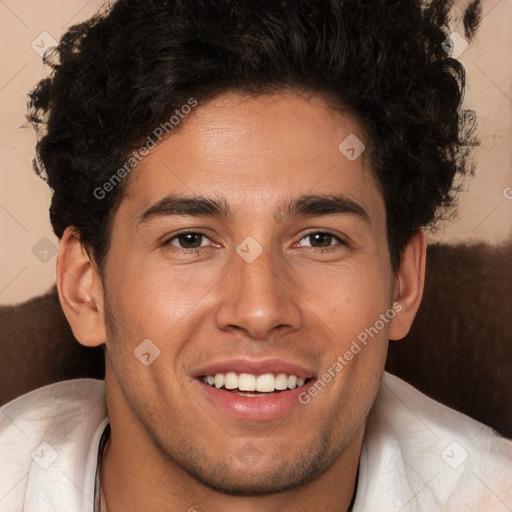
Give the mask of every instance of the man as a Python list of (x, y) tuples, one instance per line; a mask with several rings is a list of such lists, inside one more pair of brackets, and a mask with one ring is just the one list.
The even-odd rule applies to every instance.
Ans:
[[(60, 301), (77, 340), (87, 346), (105, 345), (106, 381), (82, 380), (59, 383), (28, 394), (5, 406), (0, 441), (3, 468), (1, 510), (301, 511), (506, 510), (512, 505), (512, 444), (477, 422), (430, 400), (395, 377), (383, 373), (388, 340), (405, 337), (419, 307), (424, 282), (425, 242), (423, 230), (450, 201), (453, 178), (471, 168), (459, 123), (464, 77), (462, 66), (446, 53), (447, 3), (326, 1), (162, 1), (120, 0), (107, 11), (65, 33), (53, 58), (54, 73), (31, 93), (31, 120), (40, 129), (37, 168), (54, 192), (49, 215), (61, 241), (56, 269)], [(476, 3), (467, 15), (467, 37), (474, 31)]]

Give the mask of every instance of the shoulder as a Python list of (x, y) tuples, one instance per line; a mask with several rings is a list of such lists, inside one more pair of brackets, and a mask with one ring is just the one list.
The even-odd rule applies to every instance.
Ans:
[(361, 491), (366, 501), (365, 511), (394, 509), (435, 511), (498, 510), (512, 503), (512, 441), (502, 438), (489, 427), (430, 398), (395, 376), (385, 373), (369, 422), (362, 453), (360, 475), (364, 483)]
[(12, 401), (0, 408), (0, 458), (2, 462), (0, 472), (0, 510), (19, 510), (25, 505), (24, 510), (52, 510), (51, 506), (58, 504), (58, 509), (77, 505), (77, 510), (82, 510), (77, 493), (89, 496), (94, 487), (95, 453), (103, 427), (108, 423), (104, 393), (104, 381), (90, 379), (77, 379), (57, 383), (35, 390)]
[(0, 407), (1, 412), (10, 411), (16, 413), (25, 409), (29, 408), (33, 410), (44, 407), (44, 404), (51, 400), (58, 400), (68, 398), (75, 400), (89, 400), (93, 394), (97, 397), (104, 395), (104, 381), (95, 379), (85, 378), (58, 382), (36, 389), (17, 398)]

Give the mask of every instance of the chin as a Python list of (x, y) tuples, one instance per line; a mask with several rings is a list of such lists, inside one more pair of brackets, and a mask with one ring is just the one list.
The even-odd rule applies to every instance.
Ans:
[(290, 456), (289, 452), (285, 454), (279, 460), (275, 456), (264, 457), (252, 443), (248, 443), (245, 449), (241, 450), (230, 459), (214, 456), (190, 457), (185, 464), (178, 464), (191, 476), (201, 484), (213, 490), (227, 495), (253, 497), (270, 495), (284, 492), (303, 486), (319, 477), (329, 468), (340, 455), (341, 449), (337, 449), (326, 439), (317, 442), (316, 447), (303, 447), (297, 454)]

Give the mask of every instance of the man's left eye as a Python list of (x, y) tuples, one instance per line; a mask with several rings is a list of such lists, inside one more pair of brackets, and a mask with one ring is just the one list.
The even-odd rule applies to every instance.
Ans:
[(169, 239), (166, 243), (183, 249), (193, 249), (201, 247), (207, 246), (210, 240), (205, 234), (197, 232), (187, 232), (185, 233), (181, 233)]
[[(299, 241), (299, 246), (307, 246), (315, 248), (325, 248), (330, 247), (334, 245), (343, 244), (342, 240), (338, 237), (332, 234), (324, 232), (317, 232), (313, 233), (310, 233), (302, 238), (300, 242)], [(302, 243), (309, 238), (310, 242), (309, 244)]]

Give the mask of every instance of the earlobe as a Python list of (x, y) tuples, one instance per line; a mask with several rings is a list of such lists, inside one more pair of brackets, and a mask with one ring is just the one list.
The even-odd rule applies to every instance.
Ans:
[(394, 292), (394, 309), (398, 312), (391, 322), (389, 334), (390, 339), (398, 340), (406, 336), (409, 331), (419, 307), (423, 293), (425, 275), (426, 255), (426, 242), (424, 230), (420, 229), (411, 237), (404, 250), (401, 259), (400, 266), (396, 273)]
[(106, 342), (106, 332), (104, 318), (104, 293), (102, 280), (94, 262), (85, 249), (81, 241), (78, 233), (74, 227), (67, 227), (60, 242), (56, 271), (57, 277), (57, 287), (61, 304), (76, 339), (82, 344), (88, 346), (97, 346)]

